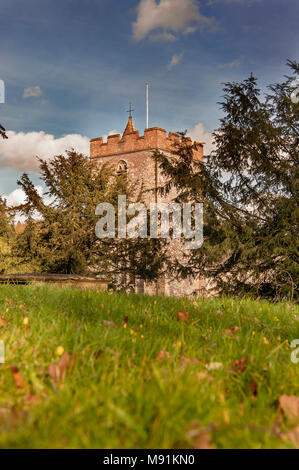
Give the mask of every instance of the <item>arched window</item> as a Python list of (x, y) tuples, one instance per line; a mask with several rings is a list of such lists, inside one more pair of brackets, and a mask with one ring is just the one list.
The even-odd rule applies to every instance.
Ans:
[(123, 160), (120, 160), (118, 163), (117, 169), (117, 173), (118, 175), (122, 175), (127, 174), (128, 169), (127, 164), (127, 162)]

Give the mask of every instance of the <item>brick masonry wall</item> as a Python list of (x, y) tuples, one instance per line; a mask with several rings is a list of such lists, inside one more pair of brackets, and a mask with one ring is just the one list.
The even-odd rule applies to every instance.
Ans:
[[(180, 141), (180, 136), (172, 132), (167, 135), (166, 130), (156, 127), (144, 130), (144, 136), (139, 136), (139, 131), (132, 132), (123, 136), (123, 137), (119, 134), (108, 136), (107, 143), (103, 143), (103, 138), (100, 137), (95, 139), (91, 139), (90, 144), (90, 155), (91, 159), (101, 157), (105, 157), (113, 155), (121, 155), (139, 151), (158, 149), (162, 151), (171, 152), (174, 148), (174, 143)], [(197, 142), (199, 148), (194, 153), (194, 158), (200, 160), (203, 158), (203, 145)], [(186, 142), (192, 143), (191, 138), (185, 138)]]

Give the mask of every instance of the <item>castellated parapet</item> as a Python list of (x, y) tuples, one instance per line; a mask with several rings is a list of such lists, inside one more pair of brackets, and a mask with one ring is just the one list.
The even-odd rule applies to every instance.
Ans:
[[(103, 143), (103, 138), (101, 137), (90, 140), (90, 155), (91, 159), (112, 156), (128, 154), (132, 152), (138, 152), (148, 150), (153, 151), (157, 149), (169, 153), (175, 149), (175, 143), (180, 142), (181, 138), (177, 133), (169, 132), (168, 137), (166, 130), (158, 127), (145, 129), (143, 137), (139, 135), (139, 131), (127, 132), (122, 135), (118, 134), (108, 136), (107, 143)], [(197, 141), (193, 144), (197, 144), (197, 148), (194, 152), (194, 160), (203, 160), (203, 145)], [(192, 141), (191, 138), (183, 137), (184, 140), (192, 145)]]

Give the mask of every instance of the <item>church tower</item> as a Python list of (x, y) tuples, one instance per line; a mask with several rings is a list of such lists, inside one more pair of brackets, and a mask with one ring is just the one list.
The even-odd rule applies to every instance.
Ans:
[[(144, 201), (147, 205), (152, 202), (166, 202), (166, 200), (159, 195), (157, 189), (163, 181), (163, 177), (157, 163), (152, 157), (153, 152), (157, 150), (167, 155), (171, 155), (172, 151), (175, 150), (175, 144), (180, 141), (181, 137), (177, 134), (172, 132), (167, 133), (165, 129), (159, 127), (145, 128), (144, 135), (140, 136), (139, 131), (135, 129), (132, 117), (132, 110), (130, 105), (128, 122), (122, 135), (118, 134), (108, 136), (105, 144), (102, 137), (94, 138), (90, 140), (90, 159), (98, 165), (108, 163), (117, 169), (117, 171), (127, 172), (129, 178), (140, 185), (145, 191)], [(157, 293), (172, 295), (189, 295), (199, 291), (202, 287), (202, 283), (198, 279), (194, 280), (168, 280), (164, 279), (159, 281), (156, 286), (143, 284), (138, 290), (140, 292), (151, 293)], [(197, 144), (197, 150), (194, 151), (194, 159), (201, 161), (203, 160), (203, 145), (198, 142), (193, 142)], [(191, 138), (184, 137), (185, 141), (192, 143)], [(173, 250), (177, 250), (176, 246)]]
[[(132, 180), (143, 182), (146, 189), (152, 189), (154, 193), (159, 181), (160, 173), (152, 157), (153, 152), (157, 150), (169, 155), (174, 149), (174, 144), (180, 141), (180, 135), (169, 131), (168, 136), (166, 130), (159, 127), (145, 128), (144, 135), (140, 136), (139, 131), (135, 129), (131, 113), (123, 134), (109, 135), (105, 144), (102, 137), (91, 139), (90, 144), (90, 159), (100, 165), (103, 163), (108, 163), (120, 170), (125, 169)], [(199, 148), (194, 153), (194, 159), (203, 161), (203, 145), (197, 142)], [(191, 138), (185, 138), (188, 143), (192, 144)], [(153, 195), (152, 202), (156, 202), (154, 194)]]

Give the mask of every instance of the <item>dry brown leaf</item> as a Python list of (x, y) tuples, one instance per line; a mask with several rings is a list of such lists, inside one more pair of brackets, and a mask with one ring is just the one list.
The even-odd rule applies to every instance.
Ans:
[(59, 361), (58, 365), (60, 376), (61, 378), (65, 373), (65, 371), (69, 368), (72, 357), (68, 352), (64, 352), (64, 353), (61, 357), (60, 361)]
[(297, 427), (293, 429), (283, 433), (280, 436), (283, 440), (291, 442), (294, 446), (298, 447), (299, 445), (299, 426), (297, 426)]
[(223, 312), (221, 310), (217, 310), (213, 313), (217, 316), (223, 317)]
[(14, 303), (12, 299), (9, 299), (9, 303), (10, 307), (14, 307)]
[(96, 351), (94, 354), (95, 359), (103, 359), (104, 357), (104, 352), (101, 348), (100, 350)]
[(0, 326), (3, 326), (7, 324), (7, 322), (1, 315), (0, 317)]
[(282, 395), (279, 399), (279, 407), (280, 409), (291, 424), (296, 424), (299, 420), (299, 399), (295, 396)]
[(51, 363), (48, 368), (48, 373), (50, 376), (53, 382), (56, 383), (58, 382), (58, 366), (56, 364), (52, 363)]
[(25, 386), (25, 382), (20, 371), (19, 370), (17, 366), (11, 366), (11, 370), (12, 374), (16, 387), (21, 388)]
[(170, 356), (169, 352), (162, 350), (160, 350), (158, 354), (157, 359), (161, 360), (166, 358), (169, 359), (170, 357)]
[(234, 369), (239, 373), (243, 372), (246, 369), (247, 365), (247, 360), (246, 358), (242, 358), (238, 360), (235, 360), (233, 364), (233, 369)]
[(192, 363), (198, 365), (200, 364), (200, 362), (197, 358), (193, 357), (186, 357), (182, 356), (181, 358), (181, 362), (184, 362), (188, 364)]
[(189, 313), (186, 311), (181, 311), (177, 313), (177, 321), (182, 322), (188, 322), (189, 317)]
[(194, 443), (192, 446), (193, 449), (214, 449), (214, 447), (212, 444), (212, 437), (210, 433), (206, 432), (200, 432), (196, 438)]
[(65, 352), (62, 356), (58, 364), (51, 363), (48, 369), (48, 372), (54, 383), (60, 383), (64, 381), (66, 373), (67, 370), (73, 368), (75, 365), (77, 357), (76, 355), (71, 355), (67, 352)]
[(206, 379), (208, 377), (208, 373), (206, 371), (203, 371), (199, 372), (196, 374), (199, 381)]
[(31, 405), (40, 401), (40, 397), (36, 394), (29, 392), (24, 398), (24, 402), (27, 404)]
[(228, 335), (232, 335), (239, 331), (240, 329), (240, 327), (236, 326), (233, 328), (228, 328), (226, 331)]
[(126, 316), (123, 321), (123, 327), (126, 328), (127, 328), (128, 320), (129, 320), (128, 316)]
[(188, 431), (187, 430), (186, 437), (192, 442), (191, 447), (194, 449), (214, 449), (214, 446), (212, 444), (212, 437), (211, 433), (207, 430), (205, 430), (198, 428), (199, 423), (195, 420), (194, 422), (190, 424)]
[(250, 390), (253, 396), (256, 397), (258, 392), (258, 387), (256, 382), (252, 379), (251, 378), (250, 385)]

